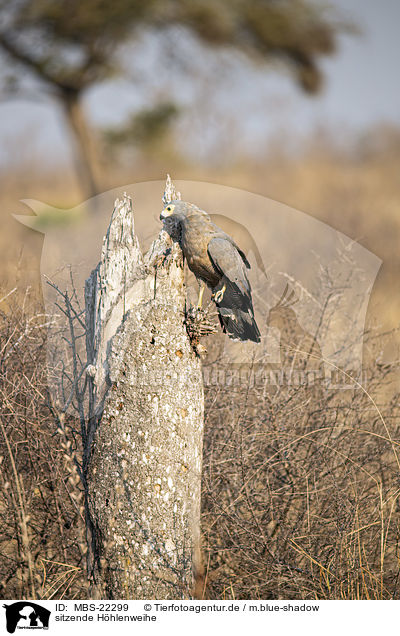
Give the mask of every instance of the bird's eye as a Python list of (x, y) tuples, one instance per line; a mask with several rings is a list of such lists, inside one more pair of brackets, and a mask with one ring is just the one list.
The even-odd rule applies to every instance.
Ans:
[(167, 209), (167, 211), (171, 211), (171, 206), (168, 206)]

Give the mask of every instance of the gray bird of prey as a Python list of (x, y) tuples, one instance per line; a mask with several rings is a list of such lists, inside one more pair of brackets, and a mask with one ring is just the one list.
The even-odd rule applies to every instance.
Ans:
[(250, 265), (245, 255), (230, 237), (212, 222), (208, 214), (191, 203), (176, 200), (167, 204), (160, 216), (165, 231), (180, 245), (189, 268), (194, 274), (200, 285), (198, 308), (201, 309), (205, 283), (212, 291), (212, 297), (217, 307), (222, 330), (233, 340), (260, 342), (260, 333), (255, 320), (250, 285), (246, 272)]

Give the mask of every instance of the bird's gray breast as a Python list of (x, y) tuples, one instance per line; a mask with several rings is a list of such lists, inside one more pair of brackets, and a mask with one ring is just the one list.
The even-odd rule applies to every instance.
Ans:
[(181, 245), (190, 270), (195, 274), (195, 276), (204, 280), (213, 287), (218, 282), (220, 277), (215, 270), (207, 252), (209, 238), (209, 234), (205, 228), (196, 220), (184, 223), (182, 230)]

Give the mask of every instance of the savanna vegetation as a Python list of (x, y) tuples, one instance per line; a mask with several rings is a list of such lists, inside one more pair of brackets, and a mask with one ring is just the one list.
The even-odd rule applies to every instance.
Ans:
[[(206, 385), (206, 420), (203, 466), (202, 521), (204, 570), (195, 589), (199, 598), (388, 599), (399, 598), (399, 553), (400, 437), (398, 428), (399, 406), (399, 275), (400, 130), (383, 126), (340, 148), (335, 141), (336, 133), (320, 131), (293, 151), (293, 144), (280, 133), (257, 158), (243, 152), (231, 152), (233, 130), (219, 143), (220, 157), (203, 163), (185, 154), (174, 127), (180, 109), (173, 99), (160, 99), (116, 130), (93, 131), (82, 104), (85, 91), (123, 69), (122, 59), (115, 54), (148, 28), (168, 46), (173, 28), (185, 28), (212, 51), (228, 50), (257, 62), (282, 62), (305, 92), (314, 93), (321, 84), (320, 56), (334, 52), (339, 25), (304, 1), (268, 3), (250, 2), (150, 2), (138, 13), (140, 3), (119, 1), (108, 8), (97, 0), (75, 3), (74, 21), (65, 20), (65, 2), (25, 0), (12, 6), (1, 1), (0, 52), (9, 73), (2, 77), (5, 95), (24, 95), (26, 74), (36, 81), (35, 90), (58, 101), (75, 147), (73, 166), (47, 160), (35, 145), (35, 130), (13, 135), (8, 145), (9, 163), (0, 173), (0, 557), (0, 595), (4, 598), (88, 598), (83, 492), (78, 473), (81, 450), (79, 427), (73, 416), (61, 413), (49, 396), (46, 351), (48, 323), (41, 292), (40, 265), (43, 236), (19, 224), (9, 212), (27, 213), (22, 198), (33, 198), (66, 208), (101, 190), (143, 180), (164, 178), (167, 170), (176, 178), (217, 182), (259, 193), (305, 211), (358, 241), (384, 261), (371, 294), (364, 339), (363, 382), (348, 377), (351, 389), (324, 391), (320, 385), (269, 387), (248, 381), (237, 386)], [(159, 20), (160, 3), (164, 6), (163, 22)]]
[[(362, 388), (355, 380), (353, 390), (322, 392), (317, 386), (269, 388), (243, 384), (235, 388), (206, 386), (206, 423), (203, 484), (203, 538), (204, 574), (197, 593), (207, 598), (398, 598), (399, 554), (399, 523), (398, 346), (396, 328), (400, 314), (395, 282), (399, 264), (394, 230), (400, 193), (397, 171), (400, 163), (400, 146), (381, 129), (362, 144), (357, 152), (340, 156), (327, 142), (311, 144), (302, 157), (287, 157), (283, 150), (257, 164), (246, 161), (220, 173), (218, 181), (262, 192), (303, 209), (359, 240), (384, 260), (374, 288), (368, 314), (364, 346), (364, 378)], [(74, 463), (81, 445), (73, 423), (61, 420), (47, 396), (45, 359), (46, 321), (39, 291), (40, 236), (8, 219), (10, 201), (20, 195), (18, 174), (9, 175), (2, 205), (4, 224), (1, 320), (1, 440), (2, 478), (0, 512), (2, 518), (1, 561), (2, 596), (7, 597), (68, 598), (85, 596), (85, 536), (81, 487)], [(50, 176), (34, 174), (32, 183), (25, 178), (24, 189), (39, 197), (72, 197), (64, 176)], [(134, 167), (138, 178), (146, 176), (146, 163)], [(180, 176), (193, 175), (193, 166), (180, 167)], [(114, 177), (116, 184), (125, 177), (119, 172)]]

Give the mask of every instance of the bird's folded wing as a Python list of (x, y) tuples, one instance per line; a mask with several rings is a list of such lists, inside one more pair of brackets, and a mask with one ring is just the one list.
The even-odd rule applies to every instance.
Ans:
[(209, 241), (207, 250), (210, 258), (214, 266), (219, 273), (237, 286), (241, 292), (247, 295), (250, 293), (251, 289), (246, 275), (243, 261), (237, 249), (230, 241), (223, 238), (214, 238)]

